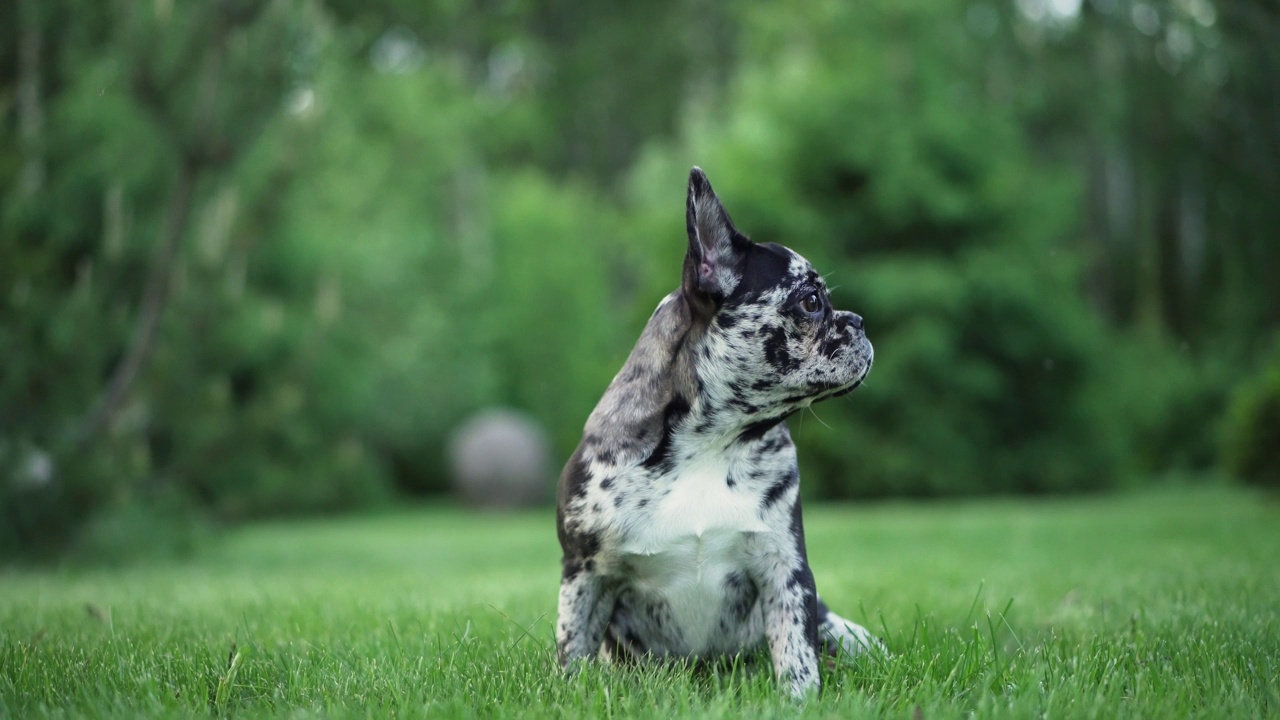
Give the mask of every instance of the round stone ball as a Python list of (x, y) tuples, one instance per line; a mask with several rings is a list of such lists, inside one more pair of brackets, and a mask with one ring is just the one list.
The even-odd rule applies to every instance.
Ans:
[(453, 488), (464, 501), (473, 506), (492, 508), (512, 508), (536, 506), (548, 502), (553, 496), (554, 480), (549, 471), (550, 450), (546, 432), (536, 421), (522, 413), (507, 409), (496, 408), (482, 411), (468, 419), (453, 432), (449, 446), (449, 455)]

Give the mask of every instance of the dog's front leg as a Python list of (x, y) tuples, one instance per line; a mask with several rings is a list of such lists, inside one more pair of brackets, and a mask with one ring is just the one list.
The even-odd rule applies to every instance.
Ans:
[(561, 666), (567, 670), (573, 670), (582, 662), (594, 656), (601, 646), (608, 623), (612, 615), (617, 593), (594, 568), (592, 562), (566, 557), (563, 562), (562, 579), (560, 588), (556, 636), (557, 640), (557, 656)]
[(776, 678), (796, 697), (805, 697), (819, 690), (817, 598), (813, 576), (806, 559), (798, 497), (790, 530), (783, 539), (775, 537), (768, 545), (769, 549), (757, 557), (756, 584), (760, 591), (766, 634)]

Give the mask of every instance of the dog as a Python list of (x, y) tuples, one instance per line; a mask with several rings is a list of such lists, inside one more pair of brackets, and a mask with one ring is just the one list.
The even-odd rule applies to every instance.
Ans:
[(587, 660), (687, 659), (696, 662), (747, 653), (767, 642), (776, 679), (794, 696), (803, 697), (819, 690), (819, 654), (852, 656), (884, 647), (868, 630), (831, 612), (817, 595), (805, 548), (796, 455), (785, 419), (812, 403), (850, 393), (862, 383), (872, 367), (873, 351), (859, 314), (833, 309), (823, 277), (800, 255), (781, 245), (754, 242), (737, 230), (701, 168), (691, 169), (685, 210), (688, 241), (680, 288), (660, 301), (632, 352), (585, 423), (584, 436), (563, 470), (557, 492), (557, 530), (563, 553), (556, 631), (557, 657), (569, 671)]

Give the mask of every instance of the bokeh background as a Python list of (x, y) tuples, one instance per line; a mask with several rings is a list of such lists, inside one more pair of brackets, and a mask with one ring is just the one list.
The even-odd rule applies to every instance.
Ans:
[(269, 516), (353, 511), (452, 492), (447, 448), (456, 429), (490, 407), (517, 410), (547, 437), (546, 497), (592, 406), (621, 363), (655, 303), (676, 285), (684, 244), (683, 195), (689, 166), (702, 165), (744, 232), (798, 249), (829, 275), (837, 304), (865, 315), (878, 362), (864, 389), (793, 420), (807, 492), (814, 500), (1100, 491), (1155, 483), (1280, 482), (1280, 7), (1270, 0), (867, 0), (579, 2), (564, 0), (11, 0), (0, 5), (0, 558), (110, 557), (184, 551), (208, 528)]

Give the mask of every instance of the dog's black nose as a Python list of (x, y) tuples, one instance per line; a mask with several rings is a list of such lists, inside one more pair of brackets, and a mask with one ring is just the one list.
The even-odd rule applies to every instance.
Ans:
[(859, 314), (851, 313), (851, 323), (854, 329), (858, 330), (862, 330), (864, 326), (863, 318)]

